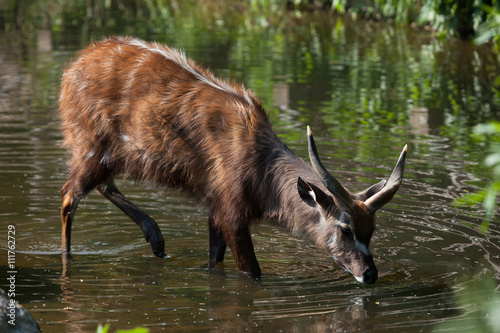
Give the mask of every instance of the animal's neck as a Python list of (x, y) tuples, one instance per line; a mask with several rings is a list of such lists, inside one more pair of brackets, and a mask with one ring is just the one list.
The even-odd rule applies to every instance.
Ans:
[(319, 221), (319, 211), (305, 203), (300, 196), (297, 187), (298, 178), (301, 177), (305, 179), (309, 182), (319, 187), (323, 187), (318, 177), (312, 167), (286, 148), (280, 155), (275, 158), (269, 170), (265, 183), (267, 193), (265, 195), (266, 204), (265, 217), (293, 232), (298, 233), (305, 233), (311, 238), (315, 238), (315, 232), (310, 227), (315, 221)]

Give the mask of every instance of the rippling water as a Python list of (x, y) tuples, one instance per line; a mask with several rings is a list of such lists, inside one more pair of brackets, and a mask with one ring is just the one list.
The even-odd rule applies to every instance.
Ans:
[[(485, 330), (499, 312), (500, 226), (491, 220), (489, 233), (478, 231), (483, 217), (478, 208), (454, 208), (451, 202), (460, 195), (484, 187), (489, 173), (480, 165), (485, 149), (468, 138), (473, 124), (499, 118), (499, 100), (489, 80), (499, 73), (496, 55), (455, 42), (439, 42), (429, 37), (382, 26), (376, 34), (362, 24), (347, 23), (330, 35), (319, 28), (303, 28), (309, 24), (308, 18), (266, 43), (265, 32), (228, 36), (209, 30), (193, 39), (181, 40), (185, 30), (159, 40), (180, 46), (192, 57), (214, 70), (220, 76), (239, 79), (258, 94), (275, 120), (276, 131), (299, 156), (306, 157), (305, 125), (312, 125), (326, 166), (351, 190), (360, 190), (389, 175), (404, 143), (410, 144), (404, 183), (395, 198), (379, 212), (372, 248), (380, 277), (374, 288), (362, 286), (307, 240), (300, 239), (265, 223), (253, 229), (257, 256), (264, 274), (262, 282), (254, 282), (239, 274), (229, 252), (221, 269), (208, 270), (207, 210), (176, 192), (167, 192), (122, 179), (120, 189), (157, 220), (163, 232), (170, 260), (154, 258), (138, 227), (96, 192), (80, 203), (73, 229), (73, 261), (63, 262), (60, 255), (60, 188), (65, 181), (65, 152), (60, 149), (57, 110), (57, 100), (61, 71), (77, 49), (63, 33), (38, 36), (37, 44), (20, 45), (1, 35), (0, 59), (0, 220), (6, 235), (7, 225), (16, 226), (17, 299), (31, 312), (45, 332), (95, 332), (98, 323), (111, 323), (113, 329), (145, 326), (153, 332), (172, 329), (183, 331), (430, 331)], [(1, 280), (5, 281), (7, 256), (6, 238), (0, 241)], [(341, 23), (327, 21), (321, 23), (332, 29)]]

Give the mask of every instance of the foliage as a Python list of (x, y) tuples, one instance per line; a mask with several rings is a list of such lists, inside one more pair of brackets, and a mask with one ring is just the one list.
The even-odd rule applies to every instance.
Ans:
[(392, 18), (398, 22), (407, 23), (418, 23), (422, 25), (430, 24), (432, 27), (445, 36), (451, 35), (455, 35), (463, 39), (475, 38), (477, 43), (483, 43), (492, 39), (500, 43), (500, 0), (423, 0), (419, 1), (407, 0), (372, 0), (366, 2), (365, 11), (377, 13), (386, 18)]
[(500, 51), (500, 9), (498, 8), (500, 1), (498, 0), (493, 0), (497, 5), (496, 7), (490, 6), (484, 4), (482, 7), (487, 14), (488, 15), (485, 21), (480, 24), (477, 28), (477, 34), (475, 40), (476, 43), (481, 44), (489, 40), (494, 39), (496, 42), (497, 47), (497, 51)]
[[(195, 8), (198, 13), (206, 13), (216, 18), (215, 22), (224, 23), (228, 21), (236, 21), (259, 26), (267, 26), (281, 21), (285, 11), (292, 8), (311, 9), (311, 4), (318, 4), (317, 9), (331, 8), (335, 12), (343, 14), (348, 12), (355, 16), (392, 19), (403, 24), (417, 23), (423, 25), (429, 24), (444, 36), (455, 35), (466, 39), (474, 37), (479, 44), (494, 39), (500, 46), (500, 0), (364, 0), (360, 1), (346, 0), (316, 1), (292, 0), (252, 0), (240, 2), (210, 0), (201, 2), (193, 0), (181, 1), (148, 0), (139, 6), (139, 2), (124, 0), (108, 1), (43, 0), (28, 2), (9, 0), (0, 9), (0, 14), (4, 13), (4, 28), (8, 30), (26, 20), (33, 23), (37, 27), (47, 27), (53, 22), (52, 29), (59, 29), (64, 22), (71, 22), (75, 25), (89, 25), (91, 20), (93, 26), (121, 27), (131, 23), (128, 19), (139, 20), (142, 25), (151, 26), (162, 24), (188, 9)], [(69, 12), (78, 13), (78, 17), (65, 17)], [(122, 16), (110, 14), (121, 10)], [(240, 17), (242, 13), (252, 14), (244, 18)]]
[(454, 294), (457, 299), (457, 303), (461, 312), (459, 316), (448, 318), (447, 320), (432, 327), (432, 332), (499, 332), (500, 328), (500, 295), (497, 288), (497, 283), (495, 279), (489, 279), (483, 276), (479, 282), (474, 279), (462, 283), (460, 287), (455, 289)]
[[(500, 46), (500, 0), (422, 0), (418, 1), (410, 0), (366, 0), (362, 1), (344, 0), (333, 0), (331, 1), (322, 1), (323, 5), (319, 7), (323, 9), (328, 2), (333, 10), (342, 14), (349, 12), (354, 16), (378, 20), (382, 18), (391, 19), (399, 23), (410, 24), (430, 25), (443, 36), (457, 36), (463, 39), (469, 39), (474, 38), (477, 43), (483, 43), (494, 39)], [(299, 8), (309, 8), (303, 5), (306, 1), (297, 1), (292, 1)]]
[(375, 10), (385, 17), (390, 17), (395, 19), (396, 21), (404, 23), (409, 23), (417, 21), (419, 15), (420, 7), (417, 1), (417, 6), (414, 0), (372, 0)]
[[(148, 329), (139, 327), (136, 327), (136, 328), (128, 330), (119, 330), (121, 329), (116, 330), (116, 333), (148, 333), (149, 331)], [(96, 333), (108, 333), (111, 326), (109, 325), (111, 324), (106, 324), (105, 326), (99, 325), (97, 329)]]
[(484, 164), (488, 167), (492, 169), (493, 175), (493, 179), (486, 188), (477, 192), (468, 194), (456, 200), (456, 205), (476, 205), (482, 203), (486, 212), (486, 216), (482, 225), (483, 231), (488, 229), (489, 222), (494, 216), (497, 203), (497, 197), (500, 193), (500, 122), (494, 121), (489, 123), (477, 125), (474, 130), (475, 139), (485, 144), (488, 148), (488, 154), (484, 160)]
[(475, 37), (479, 42), (483, 42), (493, 38), (498, 42), (499, 23), (500, 5), (499, 0), (442, 0), (438, 1), (432, 0), (424, 0), (422, 10), (419, 18), (420, 22), (427, 21), (431, 23), (437, 30), (447, 34), (453, 35), (455, 34), (464, 39)]

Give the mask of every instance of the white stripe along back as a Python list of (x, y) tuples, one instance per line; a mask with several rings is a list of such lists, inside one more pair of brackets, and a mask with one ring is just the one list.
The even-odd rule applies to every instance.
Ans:
[(189, 64), (185, 55), (182, 51), (174, 48), (166, 47), (158, 43), (148, 43), (138, 39), (126, 37), (120, 37), (117, 39), (126, 44), (136, 46), (143, 50), (162, 55), (167, 59), (174, 62), (197, 78), (200, 81), (214, 88), (243, 97), (248, 104), (253, 104), (251, 99), (246, 90), (242, 88), (242, 93), (238, 93), (235, 89), (224, 82), (214, 77), (210, 78), (197, 71)]

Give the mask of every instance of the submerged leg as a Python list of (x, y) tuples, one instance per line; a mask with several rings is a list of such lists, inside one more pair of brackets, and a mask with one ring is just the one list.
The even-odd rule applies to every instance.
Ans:
[(62, 245), (61, 249), (63, 253), (69, 254), (71, 245), (71, 231), (72, 225), (79, 201), (100, 183), (106, 176), (106, 171), (102, 170), (96, 170), (76, 169), (71, 174), (67, 181), (61, 190), (62, 200), (61, 216), (62, 226)]
[(218, 262), (223, 262), (224, 258), (225, 251), (227, 246), (223, 236), (222, 230), (215, 226), (215, 222), (213, 217), (211, 214), (209, 217), (209, 253), (210, 267), (214, 267)]
[(66, 193), (68, 194), (63, 194), (62, 199), (61, 217), (62, 225), (62, 244), (61, 249), (64, 254), (69, 254), (71, 245), (71, 230), (74, 217), (77, 207), (81, 197), (75, 195), (71, 193)]
[(226, 241), (234, 256), (237, 265), (240, 270), (256, 279), (261, 278), (261, 270), (254, 251), (253, 243), (252, 243), (250, 230), (248, 225), (242, 221), (238, 221), (233, 225), (223, 227), (223, 234)]
[(98, 191), (127, 215), (142, 229), (145, 238), (151, 245), (153, 254), (158, 257), (167, 258), (164, 249), (164, 240), (157, 224), (151, 217), (136, 206), (125, 197), (116, 187), (112, 178), (108, 178), (108, 180), (97, 186)]

